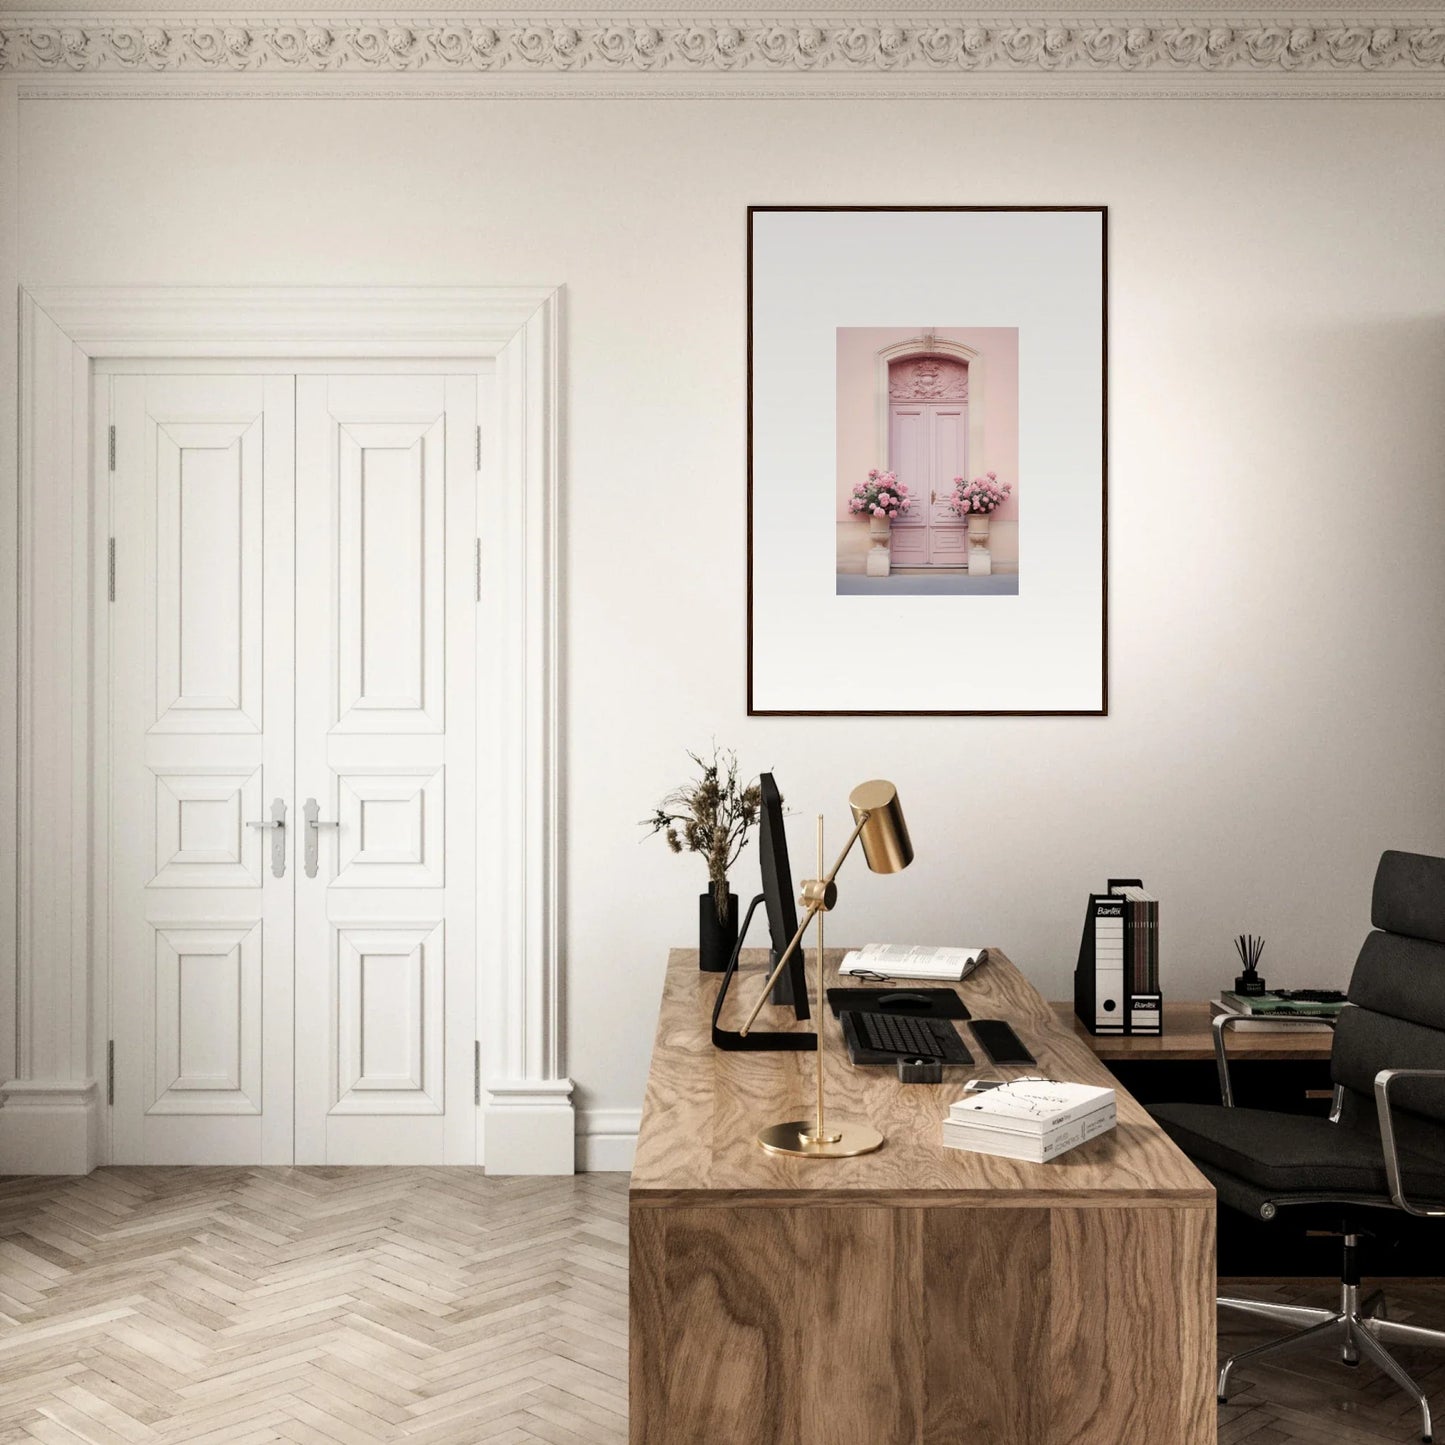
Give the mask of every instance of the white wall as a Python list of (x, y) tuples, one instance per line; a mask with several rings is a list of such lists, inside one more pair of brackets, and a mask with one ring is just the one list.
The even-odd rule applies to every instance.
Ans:
[[(977, 942), (1003, 946), (1048, 995), (1066, 996), (1085, 894), (1109, 873), (1140, 873), (1164, 898), (1163, 982), (1170, 996), (1203, 996), (1234, 972), (1229, 937), (1244, 928), (1267, 935), (1266, 974), (1277, 982), (1341, 982), (1366, 927), (1371, 868), (1383, 846), (1445, 851), (1445, 196), (1445, 108), (1432, 101), (171, 100), (21, 99), (19, 277), (25, 284), (567, 284), (566, 940), (572, 1072), (582, 1105), (620, 1129), (641, 1100), (665, 949), (694, 935), (701, 865), (676, 859), (634, 825), (682, 772), (684, 748), (734, 744), (751, 768), (772, 767), (802, 814), (826, 807), (837, 837), (852, 784), (878, 772), (898, 781), (919, 853), (916, 867), (896, 879), (851, 872), (829, 938)], [(744, 206), (804, 202), (1107, 203), (1111, 208), (1111, 715), (1106, 719), (747, 719), (744, 715)]]

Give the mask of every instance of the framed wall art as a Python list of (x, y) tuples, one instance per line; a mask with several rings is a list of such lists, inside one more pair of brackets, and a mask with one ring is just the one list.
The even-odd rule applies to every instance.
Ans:
[(748, 211), (748, 706), (750, 714), (1104, 714), (1107, 710), (1107, 217), (1106, 207), (758, 207)]

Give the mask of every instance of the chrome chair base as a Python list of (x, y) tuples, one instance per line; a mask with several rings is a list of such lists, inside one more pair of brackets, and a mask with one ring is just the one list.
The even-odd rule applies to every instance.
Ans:
[(1383, 1291), (1375, 1290), (1361, 1301), (1357, 1284), (1342, 1284), (1339, 1311), (1234, 1298), (1219, 1297), (1217, 1305), (1297, 1327), (1291, 1334), (1242, 1351), (1228, 1358), (1219, 1371), (1217, 1394), (1223, 1404), (1231, 1372), (1238, 1365), (1309, 1344), (1332, 1342), (1339, 1346), (1342, 1363), (1355, 1367), (1364, 1356), (1392, 1379), (1399, 1388), (1416, 1400), (1421, 1413), (1422, 1441), (1432, 1441), (1431, 1411), (1426, 1395), (1386, 1348), (1386, 1342), (1445, 1348), (1445, 1332), (1389, 1320)]

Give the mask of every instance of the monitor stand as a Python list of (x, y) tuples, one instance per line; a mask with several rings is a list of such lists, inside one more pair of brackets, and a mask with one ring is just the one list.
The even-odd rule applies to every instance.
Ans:
[[(764, 900), (765, 894), (759, 894), (751, 901), (739, 933), (739, 937), (720, 982), (712, 1014), (712, 1041), (717, 1048), (728, 1051), (817, 1051), (817, 1037), (815, 1033), (782, 1033), (751, 1029), (746, 1036), (737, 1031), (721, 1028), (719, 1021), (754, 912)], [(794, 979), (788, 975), (801, 973), (793, 967), (801, 962), (796, 953), (779, 984), (788, 983), (788, 1004), (792, 1003)], [(776, 987), (769, 1001), (778, 1002)], [(776, 967), (776, 957), (774, 953), (771, 967)], [(806, 981), (802, 985), (806, 1001)]]
[[(791, 1007), (795, 1005), (795, 976), (800, 973), (806, 978), (806, 950), (800, 945), (788, 967), (779, 977), (771, 992), (770, 1001), (773, 1005)], [(775, 970), (780, 955), (778, 950), (771, 949), (769, 959), (769, 971)], [(804, 1008), (797, 1016), (805, 1019), (808, 1015), (806, 987), (804, 983)]]

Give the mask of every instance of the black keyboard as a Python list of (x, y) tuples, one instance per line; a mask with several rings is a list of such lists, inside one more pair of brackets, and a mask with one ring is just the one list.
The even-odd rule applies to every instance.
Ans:
[[(951, 1064), (973, 1064), (973, 1058), (953, 1023), (945, 1019), (927, 1018), (846, 1011), (841, 1016), (849, 1043), (856, 1042), (858, 1051), (896, 1057), (934, 1060)], [(855, 1056), (855, 1062), (868, 1062)]]

